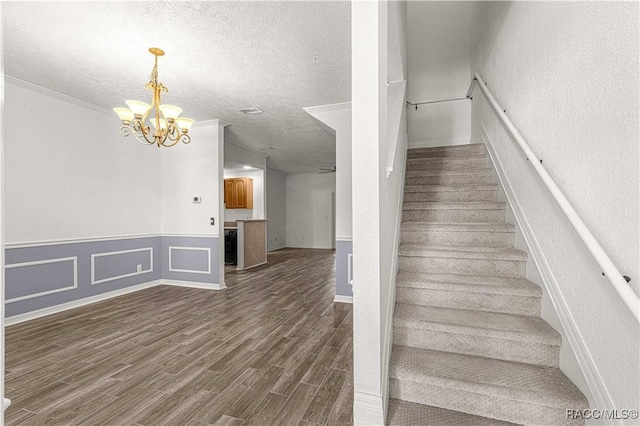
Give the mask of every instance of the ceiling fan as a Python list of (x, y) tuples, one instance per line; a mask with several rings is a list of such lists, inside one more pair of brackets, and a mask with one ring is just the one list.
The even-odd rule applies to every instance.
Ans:
[(317, 174), (335, 173), (336, 171), (336, 167), (335, 165), (331, 168), (320, 168), (321, 171)]

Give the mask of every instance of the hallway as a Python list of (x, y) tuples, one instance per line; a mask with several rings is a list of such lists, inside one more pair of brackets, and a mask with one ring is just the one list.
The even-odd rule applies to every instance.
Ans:
[(353, 399), (352, 358), (352, 305), (333, 302), (335, 275), (333, 250), (283, 249), (269, 254), (269, 264), (265, 267), (226, 275), (227, 290), (219, 291), (160, 286), (9, 327), (6, 331), (6, 394), (13, 402), (6, 414), (6, 425), (31, 424), (65, 425), (70, 424), (151, 425), (262, 424), (351, 424)]

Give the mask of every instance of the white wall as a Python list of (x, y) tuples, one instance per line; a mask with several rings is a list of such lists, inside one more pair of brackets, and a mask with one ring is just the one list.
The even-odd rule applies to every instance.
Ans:
[(121, 124), (117, 116), (64, 99), (61, 95), (14, 80), (6, 80), (5, 91), (5, 174), (11, 178), (5, 182), (6, 220), (6, 243), (18, 243), (145, 234), (158, 234), (160, 229), (160, 149), (154, 146), (144, 146), (133, 139), (120, 136), (118, 130)]
[[(5, 99), (5, 80), (3, 64), (4, 59), (2, 43), (0, 43), (0, 247), (4, 248), (5, 232), (5, 228), (4, 224), (5, 220), (4, 189), (4, 169), (5, 123), (4, 107)], [(0, 349), (0, 379), (0, 401), (2, 404), (2, 409), (0, 409), (0, 424), (4, 424), (4, 410), (6, 402), (4, 398), (4, 388), (5, 382), (4, 378), (5, 372), (5, 339), (4, 326), (5, 310), (4, 306), (5, 302), (4, 289), (4, 274), (0, 274)], [(0, 250), (0, 270), (4, 270), (4, 250)], [(2, 9), (0, 7), (0, 35), (2, 32)]]
[(306, 112), (319, 121), (328, 132), (335, 135), (336, 142), (336, 238), (345, 240), (352, 238), (352, 165), (351, 140), (352, 136), (351, 117), (351, 102), (306, 108)]
[[(222, 175), (221, 168), (220, 147), (223, 143), (223, 128), (215, 119), (205, 125), (200, 125), (192, 128), (190, 132), (192, 139), (190, 144), (181, 146), (177, 149), (163, 149), (161, 154), (162, 172), (161, 184), (162, 188), (162, 233), (181, 236), (198, 235), (219, 236), (222, 219), (220, 215), (222, 203), (221, 183), (217, 177)], [(201, 203), (192, 203), (193, 196), (201, 196)], [(209, 221), (214, 216), (216, 225), (212, 226)]]
[(225, 209), (224, 214), (224, 221), (235, 221), (241, 219), (265, 219), (265, 191), (266, 187), (264, 170), (242, 170), (240, 171), (224, 171), (224, 178), (243, 177), (247, 177), (253, 179), (253, 209)]
[(266, 172), (267, 204), (267, 217), (269, 221), (267, 224), (267, 250), (270, 251), (286, 247), (286, 183), (285, 174), (280, 171), (268, 168)]
[(331, 173), (324, 174), (312, 173), (299, 173), (297, 174), (287, 174), (285, 178), (286, 196), (286, 239), (287, 247), (308, 248), (333, 248), (335, 239), (332, 230), (332, 223), (334, 213), (332, 203), (332, 195), (335, 191), (335, 174)]
[[(639, 250), (638, 149), (639, 132), (638, 4), (617, 2), (572, 3), (558, 2), (490, 2), (482, 6), (472, 61), (472, 71), (479, 72), (511, 119), (621, 272), (632, 277), (631, 285), (637, 293), (640, 280)], [(499, 123), (477, 88), (473, 103), (472, 126), (474, 140), (490, 139), (494, 145), (530, 227), (546, 259), (553, 279), (544, 284), (551, 285), (566, 334), (577, 336), (573, 349), (593, 393), (597, 408), (636, 408), (640, 397), (639, 328), (540, 181)]]
[[(408, 99), (414, 102), (464, 98), (470, 82), (470, 46), (472, 35), (472, 20), (475, 8), (474, 2), (414, 1), (407, 3), (408, 19), (408, 48), (409, 52), (408, 85)], [(411, 106), (407, 108), (407, 122), (410, 147), (435, 146), (470, 143), (470, 120), (471, 106), (468, 100), (450, 102), (420, 105), (417, 110)]]
[[(352, 2), (352, 168), (353, 187), (354, 349), (354, 423), (359, 424), (381, 424), (385, 422), (388, 393), (388, 364), (392, 338), (391, 322), (395, 300), (395, 285), (397, 242), (401, 217), (401, 203), (406, 145), (396, 137), (389, 138), (390, 117), (396, 117), (396, 108), (404, 110), (403, 102), (393, 105), (388, 105), (387, 86), (390, 75), (397, 79), (397, 69), (404, 69), (398, 63), (405, 54), (392, 51), (403, 47), (404, 42), (393, 39), (406, 37), (405, 15), (406, 2)], [(393, 170), (387, 175), (389, 162)], [(405, 116), (402, 111), (399, 119), (404, 120)], [(406, 124), (400, 123), (400, 130), (404, 129)]]

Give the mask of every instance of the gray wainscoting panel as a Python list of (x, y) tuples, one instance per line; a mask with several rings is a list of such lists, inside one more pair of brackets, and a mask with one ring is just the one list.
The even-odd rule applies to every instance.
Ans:
[(78, 287), (77, 270), (77, 257), (66, 257), (68, 258), (52, 259), (19, 263), (6, 266), (5, 274), (5, 278), (8, 283), (21, 283), (18, 285), (6, 286), (5, 297), (5, 303), (14, 303), (19, 301), (54, 293), (76, 289)]
[(204, 247), (179, 247), (169, 246), (169, 271), (174, 272), (183, 272), (192, 273), (211, 274), (211, 252), (210, 248)]
[(348, 255), (352, 253), (352, 241), (336, 240), (336, 295), (341, 296), (353, 296), (352, 287), (348, 282)]
[(92, 263), (92, 274), (91, 281), (92, 285), (101, 284), (123, 278), (152, 272), (154, 268), (153, 257), (153, 247), (146, 247), (144, 248), (118, 251), (114, 252), (96, 253), (91, 255)]
[(161, 274), (163, 279), (183, 281), (190, 281), (214, 284), (219, 284), (218, 258), (219, 254), (218, 245), (218, 237), (197, 237), (163, 236), (161, 246), (162, 253), (161, 258)]
[[(144, 237), (137, 238), (57, 244), (33, 247), (9, 248), (5, 249), (5, 289), (9, 302), (5, 307), (5, 316), (9, 317), (53, 306), (160, 279), (160, 269), (150, 265), (160, 265), (160, 255), (161, 237)], [(69, 288), (62, 291), (50, 291), (70, 286), (73, 282), (70, 273), (70, 265), (74, 262), (52, 262), (67, 258), (77, 258), (77, 288)], [(92, 255), (132, 251), (121, 257), (97, 256), (96, 270), (92, 272)], [(97, 273), (96, 279), (109, 279), (97, 285), (92, 285), (92, 273)], [(137, 273), (137, 264), (143, 264), (142, 269), (149, 268), (153, 269), (145, 273)], [(149, 248), (152, 248), (152, 258), (150, 258)], [(9, 300), (18, 297), (23, 300)], [(143, 248), (147, 251), (134, 251)], [(20, 268), (20, 264), (27, 265)]]

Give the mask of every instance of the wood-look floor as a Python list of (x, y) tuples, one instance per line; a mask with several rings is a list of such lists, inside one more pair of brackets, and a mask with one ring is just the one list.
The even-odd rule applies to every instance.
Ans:
[(352, 423), (353, 386), (352, 373), (352, 310), (349, 304), (333, 303), (335, 275), (333, 250), (284, 249), (269, 254), (269, 265), (253, 270), (227, 273), (227, 289), (220, 291), (161, 286), (9, 327), (6, 331), (6, 396), (13, 400), (4, 420), (7, 425), (187, 425), (191, 426), (269, 424), (314, 425), (346, 425)]

